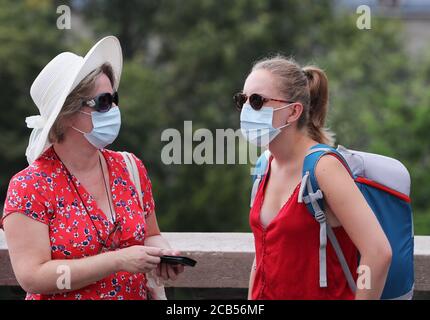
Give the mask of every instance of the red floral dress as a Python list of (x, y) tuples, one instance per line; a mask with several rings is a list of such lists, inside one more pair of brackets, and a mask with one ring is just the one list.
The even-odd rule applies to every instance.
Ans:
[[(48, 224), (52, 259), (77, 259), (89, 256), (95, 255), (111, 246), (114, 241), (116, 246), (114, 250), (134, 245), (143, 245), (145, 238), (145, 219), (155, 208), (150, 181), (142, 161), (133, 154), (138, 166), (143, 196), (143, 208), (141, 208), (135, 186), (131, 181), (123, 158), (120, 153), (106, 149), (100, 149), (107, 163), (112, 197), (116, 218), (116, 226), (112, 221), (107, 219), (103, 212), (99, 209), (95, 200), (85, 189), (73, 175), (72, 178), (82, 198), (80, 198), (68, 177), (64, 166), (51, 146), (39, 158), (26, 168), (13, 176), (10, 182), (6, 198), (3, 217), (0, 224), (7, 215), (14, 212), (18, 212), (47, 225)], [(53, 299), (147, 299), (146, 277), (143, 273), (133, 274), (126, 272), (117, 272), (84, 288), (74, 291), (49, 295), (41, 294), (27, 294), (26, 299), (30, 300)], [(106, 246), (102, 247), (100, 239), (106, 242)], [(101, 237), (96, 237), (98, 231)]]

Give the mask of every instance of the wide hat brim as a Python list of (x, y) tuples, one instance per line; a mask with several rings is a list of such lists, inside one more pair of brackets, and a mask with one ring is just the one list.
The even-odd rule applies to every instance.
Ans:
[[(70, 52), (61, 53), (50, 62), (40, 73), (33, 83), (30, 93), (40, 112), (40, 115), (27, 117), (26, 121), (28, 127), (33, 128), (29, 139), (29, 143), (25, 153), (29, 164), (38, 158), (51, 144), (48, 140), (49, 133), (62, 108), (67, 97), (86, 76), (105, 63), (109, 63), (112, 67), (114, 75), (114, 89), (118, 90), (123, 65), (122, 50), (118, 39), (113, 36), (107, 36), (96, 43), (83, 58)], [(45, 97), (50, 93), (42, 92), (46, 86), (54, 86), (57, 81), (53, 80), (62, 77), (67, 77), (63, 82), (59, 91), (55, 93), (56, 97)], [(56, 70), (54, 66), (47, 67), (51, 64), (55, 64), (56, 61), (63, 69)], [(50, 101), (55, 101), (53, 105), (49, 105)], [(41, 94), (43, 98), (39, 98)]]

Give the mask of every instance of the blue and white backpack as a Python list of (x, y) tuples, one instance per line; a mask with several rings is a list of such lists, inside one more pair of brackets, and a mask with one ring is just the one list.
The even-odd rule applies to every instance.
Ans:
[[(379, 221), (390, 243), (392, 251), (392, 260), (391, 264), (381, 299), (412, 299), (414, 284), (414, 266), (413, 262), (414, 238), (412, 211), (409, 195), (411, 182), (409, 173), (405, 166), (398, 160), (380, 155), (351, 150), (339, 145), (337, 149), (324, 144), (317, 144), (309, 150), (304, 160), (301, 185), (297, 201), (305, 203), (309, 212), (320, 225), (320, 247), (319, 251), (320, 275), (320, 287), (327, 287), (326, 264), (326, 256), (327, 236), (334, 248), (351, 290), (355, 292), (356, 284), (332, 228), (326, 222), (326, 217), (324, 211), (323, 194), (318, 185), (315, 174), (315, 168), (320, 158), (328, 153), (337, 157), (348, 170)], [(251, 201), (252, 205), (260, 183), (268, 168), (270, 153), (267, 149), (259, 158), (254, 169)]]

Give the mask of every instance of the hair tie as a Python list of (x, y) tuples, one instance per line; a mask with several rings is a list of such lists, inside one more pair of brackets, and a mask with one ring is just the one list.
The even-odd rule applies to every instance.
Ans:
[(302, 72), (308, 81), (312, 79), (313, 77), (312, 73), (308, 70), (303, 70), (302, 68)]
[(301, 70), (302, 72), (305, 77), (308, 78), (308, 74), (306, 70), (302, 69)]

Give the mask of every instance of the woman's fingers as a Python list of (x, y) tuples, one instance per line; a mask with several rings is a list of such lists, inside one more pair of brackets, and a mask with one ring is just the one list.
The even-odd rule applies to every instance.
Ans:
[(146, 255), (145, 260), (146, 268), (149, 270), (156, 269), (156, 275), (164, 280), (177, 280), (178, 274), (184, 272), (184, 266), (179, 264), (173, 265), (162, 263), (160, 257), (163, 255), (177, 256), (181, 255), (181, 251), (170, 249), (165, 249), (153, 247), (146, 247), (145, 249)]
[(145, 250), (145, 251), (148, 255), (155, 256), (159, 257), (165, 254), (165, 249), (164, 249), (157, 247), (147, 247), (146, 245)]
[(157, 277), (161, 277), (161, 265), (163, 264), (158, 264), (156, 270), (156, 275)]
[(163, 249), (163, 253), (164, 255), (177, 256), (181, 255), (181, 252), (177, 250), (169, 249)]
[(147, 271), (144, 272), (147, 272), (152, 271), (152, 270), (157, 268), (159, 264), (155, 263), (151, 263), (147, 261), (143, 264), (143, 268)]
[(177, 265), (176, 268), (177, 274), (184, 272), (184, 267), (185, 269), (184, 265)]
[(161, 265), (161, 276), (164, 280), (168, 280), (169, 276), (168, 278), (167, 266), (168, 268), (167, 264), (163, 263)]
[(175, 271), (175, 267), (171, 265), (169, 265), (168, 267), (167, 265), (167, 270), (168, 276), (170, 279), (175, 280), (177, 279), (177, 275)]
[(161, 260), (160, 257), (148, 255), (146, 255), (145, 260), (147, 263), (156, 264), (154, 265), (160, 264)]

